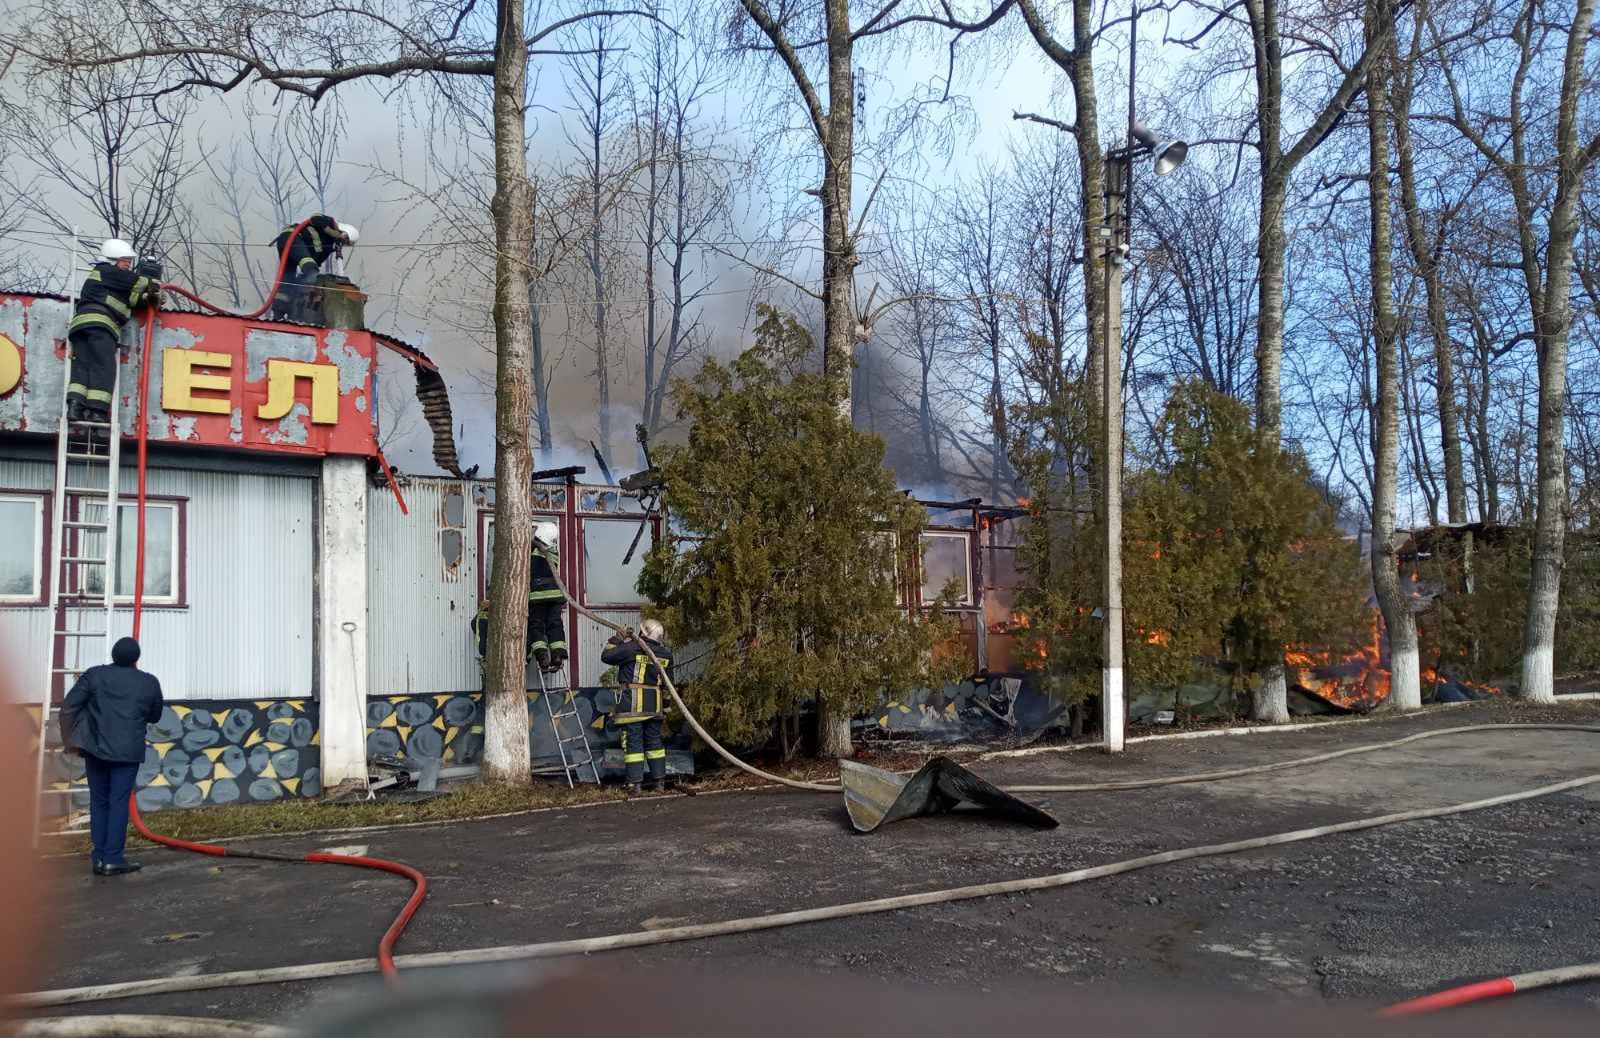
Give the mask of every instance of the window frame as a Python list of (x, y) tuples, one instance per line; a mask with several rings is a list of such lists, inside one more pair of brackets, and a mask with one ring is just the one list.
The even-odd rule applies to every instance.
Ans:
[(0, 500), (15, 500), (36, 502), (34, 541), (35, 572), (34, 593), (28, 596), (0, 594), (0, 609), (40, 607), (48, 604), (50, 588), (49, 557), (48, 543), (51, 527), (51, 502), (49, 494), (44, 491), (0, 487)]
[(649, 602), (641, 595), (633, 602), (618, 602), (590, 600), (587, 582), (588, 557), (587, 538), (588, 527), (591, 522), (623, 524), (636, 531), (641, 522), (648, 525), (648, 543), (642, 536), (634, 557), (642, 567), (644, 556), (655, 544), (660, 530), (655, 519), (646, 515), (630, 516), (624, 513), (585, 513), (579, 516), (580, 560), (578, 590), (582, 596), (583, 604), (589, 607), (609, 610), (642, 609)]
[[(187, 578), (187, 507), (190, 499), (180, 496), (146, 494), (146, 505), (174, 509), (172, 557), (174, 570), (172, 596), (143, 595), (140, 608), (162, 610), (183, 610), (189, 608)], [(68, 514), (75, 517), (84, 515), (84, 504), (103, 505), (103, 495), (70, 495)], [(63, 589), (76, 593), (85, 582), (80, 567), (74, 567), (72, 576)], [(137, 501), (119, 494), (117, 503), (119, 516), (122, 509), (132, 509), (135, 515), (129, 526), (137, 523)], [(134, 597), (131, 591), (126, 594), (113, 594), (114, 609), (132, 609)], [(124, 548), (134, 552), (134, 539), (119, 536), (117, 542), (118, 559), (114, 567), (120, 576), (120, 558)]]
[[(488, 601), (492, 561), (490, 534), (494, 525), (494, 508), (480, 506), (477, 511), (478, 516), (476, 546), (476, 577), (479, 605)], [(565, 513), (539, 511), (533, 512), (533, 522), (553, 521), (561, 532), (561, 544), (567, 542)], [(561, 574), (562, 581), (570, 581), (566, 571)]]
[[(917, 559), (917, 593), (919, 605), (927, 609), (934, 604), (933, 600), (925, 597), (925, 586), (927, 582), (927, 569), (925, 560), (924, 541), (931, 539), (945, 539), (962, 541), (962, 555), (965, 579), (963, 596), (954, 601), (949, 610), (969, 610), (977, 608), (977, 594), (972, 553), (973, 549), (974, 530), (951, 528), (925, 527), (919, 531)], [(932, 593), (937, 596), (938, 588)]]

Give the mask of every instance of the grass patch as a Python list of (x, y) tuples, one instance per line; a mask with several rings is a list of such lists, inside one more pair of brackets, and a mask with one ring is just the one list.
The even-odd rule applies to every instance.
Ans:
[[(207, 841), (257, 835), (289, 835), (324, 830), (428, 822), (447, 822), (498, 814), (624, 799), (624, 794), (612, 788), (581, 787), (574, 789), (542, 785), (525, 788), (483, 784), (476, 784), (418, 803), (368, 802), (336, 803), (307, 799), (291, 799), (262, 804), (217, 806), (155, 812), (144, 816), (149, 827), (158, 834), (193, 841)], [(86, 834), (52, 840), (48, 849), (59, 853), (88, 852), (91, 846)], [(129, 846), (153, 846), (130, 831)]]

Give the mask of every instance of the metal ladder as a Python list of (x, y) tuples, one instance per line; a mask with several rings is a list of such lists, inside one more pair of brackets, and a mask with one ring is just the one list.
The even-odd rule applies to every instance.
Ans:
[[(574, 776), (579, 774), (584, 767), (588, 768), (596, 785), (600, 786), (600, 776), (577, 705), (577, 701), (566, 682), (553, 687), (546, 682), (546, 673), (535, 665), (535, 669), (539, 676), (541, 699), (549, 719), (561, 761), (561, 771), (571, 789), (575, 786)], [(571, 718), (577, 734), (568, 737), (562, 734), (561, 721)], [(552, 704), (553, 695), (564, 693), (563, 703), (559, 709)], [(541, 768), (535, 773), (554, 774), (556, 768)]]
[[(35, 808), (35, 839), (41, 828), (44, 795), (71, 795), (71, 788), (47, 789), (44, 780), (49, 728), (54, 703), (88, 667), (108, 661), (117, 634), (115, 626), (115, 583), (120, 447), (120, 357), (116, 358), (109, 421), (71, 421), (68, 417), (67, 387), (71, 384), (72, 352), (70, 340), (66, 343), (51, 520), (50, 567), (48, 571), (51, 650), (41, 693)], [(75, 310), (80, 279), (89, 270), (69, 260), (68, 322)], [(70, 255), (76, 256), (76, 228)]]

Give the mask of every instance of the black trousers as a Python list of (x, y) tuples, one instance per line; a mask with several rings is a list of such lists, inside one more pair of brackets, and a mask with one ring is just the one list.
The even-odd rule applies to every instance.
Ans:
[(552, 599), (530, 600), (528, 610), (528, 650), (530, 654), (543, 650), (548, 651), (554, 661), (564, 660), (569, 655), (564, 627), (565, 599)]
[(90, 797), (92, 852), (93, 863), (122, 864), (129, 816), (128, 803), (140, 765), (136, 763), (112, 762), (84, 753)]
[(637, 784), (643, 782), (646, 766), (652, 783), (659, 784), (664, 780), (666, 771), (666, 754), (661, 734), (662, 718), (657, 716), (619, 725), (628, 783)]
[(70, 332), (69, 339), (72, 349), (71, 381), (67, 393), (69, 401), (76, 400), (95, 408), (109, 410), (116, 380), (119, 340), (107, 328), (89, 326)]
[(272, 319), (315, 324), (315, 314), (310, 302), (311, 289), (315, 284), (319, 269), (315, 264), (306, 263), (303, 269), (297, 269), (299, 257), (292, 255), (273, 300)]

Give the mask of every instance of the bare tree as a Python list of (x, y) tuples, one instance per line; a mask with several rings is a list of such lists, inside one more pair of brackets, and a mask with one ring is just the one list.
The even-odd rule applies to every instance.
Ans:
[(1399, 435), (1400, 383), (1393, 267), (1393, 238), (1391, 226), (1390, 157), (1389, 129), (1391, 120), (1387, 83), (1392, 74), (1393, 45), (1385, 41), (1383, 26), (1394, 17), (1389, 0), (1368, 0), (1363, 22), (1367, 47), (1377, 55), (1371, 63), (1367, 82), (1369, 155), (1368, 170), (1370, 235), (1371, 297), (1377, 356), (1377, 399), (1371, 564), (1374, 589), (1389, 639), (1391, 675), (1390, 705), (1405, 710), (1421, 708), (1417, 631), (1410, 601), (1402, 584), (1398, 564), (1399, 539), (1396, 520), (1400, 444)]
[(66, 234), (79, 222), (75, 214), (62, 213), (51, 203), (52, 190), (77, 206), (114, 237), (125, 238), (139, 250), (159, 249), (178, 229), (185, 215), (180, 190), (202, 161), (187, 154), (184, 130), (192, 105), (182, 97), (159, 99), (151, 96), (163, 73), (157, 62), (87, 68), (69, 76), (27, 76), (20, 101), (0, 99), (0, 106), (11, 109), (0, 123), (0, 144), (11, 154), (27, 157), (34, 169), (33, 183), (24, 191), (21, 184), (6, 184), (23, 210)]
[[(1587, 170), (1600, 158), (1600, 135), (1583, 139), (1594, 114), (1582, 111), (1581, 99), (1593, 95), (1586, 53), (1595, 36), (1596, 0), (1579, 0), (1568, 21), (1566, 7), (1556, 17), (1545, 0), (1520, 0), (1507, 21), (1494, 25), (1487, 41), (1478, 34), (1469, 40), (1447, 42), (1435, 21), (1432, 35), (1441, 42), (1442, 70), (1450, 101), (1444, 118), (1467, 140), (1508, 189), (1516, 217), (1517, 266), (1526, 293), (1538, 366), (1537, 459), (1535, 526), (1520, 696), (1537, 702), (1553, 701), (1555, 629), (1569, 508), (1565, 452), (1568, 346), (1572, 322), (1571, 295), (1579, 227), (1579, 201)], [(1513, 70), (1506, 96), (1497, 99), (1464, 84), (1469, 62), (1508, 61)], [(1559, 47), (1558, 68), (1549, 54)]]
[[(612, 382), (615, 375), (611, 333), (610, 276), (614, 263), (614, 242), (609, 232), (616, 224), (614, 207), (604, 204), (615, 192), (612, 187), (619, 174), (613, 170), (608, 150), (622, 114), (623, 84), (618, 41), (621, 27), (608, 17), (592, 18), (583, 28), (584, 44), (583, 53), (566, 58), (568, 94), (578, 125), (568, 132), (568, 142), (581, 157), (587, 186), (589, 221), (585, 255), (590, 281), (593, 346), (599, 444), (608, 456), (612, 447)], [(654, 158), (659, 142), (653, 133), (649, 155)], [(646, 161), (652, 175), (658, 171), (654, 161)], [(653, 277), (653, 267), (646, 263), (647, 277)], [(656, 234), (652, 225), (647, 234)]]

